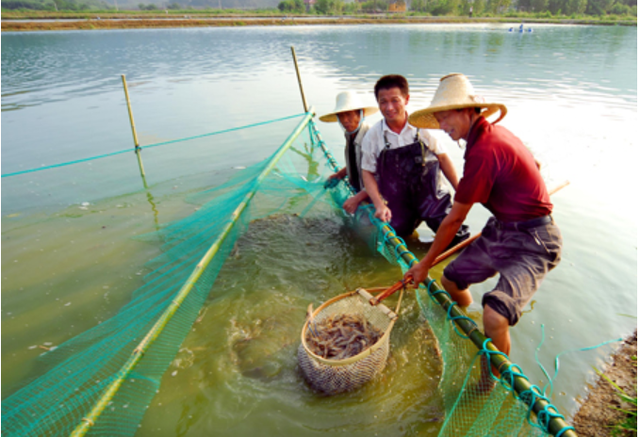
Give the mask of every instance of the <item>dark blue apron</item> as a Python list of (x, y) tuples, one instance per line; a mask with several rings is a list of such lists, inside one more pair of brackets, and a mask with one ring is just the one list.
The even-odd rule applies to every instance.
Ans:
[[(417, 133), (414, 142), (401, 148), (391, 149), (385, 131), (384, 134), (385, 147), (380, 154), (377, 160), (378, 185), (381, 194), (392, 213), (391, 225), (399, 236), (404, 237), (411, 235), (421, 221), (425, 221), (428, 227), (436, 233), (442, 221), (451, 210), (452, 206), (452, 195), (442, 184), (442, 174), (437, 156), (426, 146)], [(469, 234), (467, 225), (462, 225), (454, 239), (454, 243), (468, 238)]]

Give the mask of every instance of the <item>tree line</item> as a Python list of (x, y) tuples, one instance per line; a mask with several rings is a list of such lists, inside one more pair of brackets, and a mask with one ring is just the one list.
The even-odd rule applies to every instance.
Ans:
[(83, 11), (95, 9), (100, 10), (104, 10), (114, 8), (102, 0), (16, 0), (1, 0), (1, 6), (3, 10), (15, 10), (24, 9), (50, 11)]
[[(637, 0), (410, 0), (408, 13), (426, 14), (436, 16), (466, 16), (471, 12), (473, 16), (497, 16), (516, 13), (532, 13), (542, 17), (565, 16), (600, 16), (608, 14), (637, 16)], [(293, 14), (314, 13), (324, 15), (331, 15), (352, 14), (360, 12), (368, 13), (383, 12), (387, 11), (389, 6), (389, 0), (370, 0), (362, 2), (355, 1), (347, 3), (342, 0), (318, 0), (308, 11), (302, 0), (283, 0), (277, 5), (280, 11)]]
[[(472, 8), (472, 16), (521, 16), (530, 14), (534, 16), (551, 18), (555, 16), (577, 17), (582, 16), (605, 16), (609, 14), (621, 16), (637, 16), (637, 0), (396, 0), (401, 3), (407, 1), (407, 14), (418, 15), (449, 16), (467, 16)], [(282, 13), (293, 14), (347, 15), (351, 14), (384, 12), (388, 11), (391, 0), (371, 0), (346, 2), (342, 0), (316, 0), (315, 4), (308, 8), (302, 0), (282, 0), (276, 8)], [(25, 9), (57, 11), (112, 10), (117, 9), (102, 0), (1, 0), (2, 9), (8, 10)], [(221, 0), (174, 0), (165, 4), (159, 3), (138, 3), (138, 9), (151, 11), (161, 9), (177, 10), (218, 8)]]
[[(470, 13), (474, 16), (496, 16), (514, 14), (535, 14), (539, 16), (551, 18), (555, 16), (602, 16), (608, 14), (637, 16), (637, 0), (409, 0), (408, 12), (438, 16), (466, 16)], [(389, 0), (370, 0), (362, 2), (355, 1), (347, 3), (342, 0), (317, 0), (313, 7), (308, 10), (302, 0), (282, 0), (278, 5), (279, 10), (286, 13), (299, 14), (310, 12), (325, 15), (331, 15), (352, 14), (360, 12), (371, 13), (388, 11)]]

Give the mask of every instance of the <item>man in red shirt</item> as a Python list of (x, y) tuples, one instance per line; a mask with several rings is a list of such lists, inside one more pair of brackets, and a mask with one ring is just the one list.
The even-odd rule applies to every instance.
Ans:
[[(444, 288), (459, 305), (464, 307), (473, 303), (469, 285), (482, 282), (498, 273), (500, 277), (497, 286), (482, 297), (484, 330), (486, 334), (500, 351), (509, 354), (511, 346), (509, 327), (517, 323), (524, 307), (529, 301), (548, 272), (559, 263), (562, 243), (562, 237), (550, 214), (553, 206), (534, 157), (519, 139), (506, 129), (495, 124), (506, 115), (506, 106), (487, 102), (475, 94), (469, 80), (460, 73), (443, 77), (429, 108), (412, 113), (408, 121), (419, 128), (441, 128), (455, 141), (466, 140), (464, 171), (456, 192), (452, 209), (442, 222), (430, 249), (423, 259), (405, 274), (405, 278), (411, 278), (415, 287), (425, 280), (434, 260), (448, 245), (474, 203), (482, 203), (493, 215), (482, 230), (482, 236), (472, 243), (445, 269), (442, 281)], [(493, 124), (485, 118), (499, 111), (501, 115)]]

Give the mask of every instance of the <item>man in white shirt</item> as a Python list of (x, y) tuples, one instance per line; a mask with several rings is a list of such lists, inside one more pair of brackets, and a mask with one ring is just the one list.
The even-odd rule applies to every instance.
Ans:
[[(409, 101), (409, 88), (406, 79), (399, 75), (387, 75), (379, 79), (375, 86), (374, 90), (378, 106), (384, 118), (370, 128), (362, 142), (362, 176), (366, 190), (376, 209), (375, 216), (384, 222), (389, 222), (399, 236), (404, 237), (411, 235), (422, 220), (435, 232), (452, 207), (452, 198), (449, 190), (445, 188), (441, 176), (442, 172), (455, 190), (458, 184), (458, 178), (452, 162), (436, 139), (426, 129), (418, 129), (408, 124), (408, 114), (405, 108)], [(467, 238), (469, 234), (467, 226), (462, 225), (452, 243), (453, 245)]]

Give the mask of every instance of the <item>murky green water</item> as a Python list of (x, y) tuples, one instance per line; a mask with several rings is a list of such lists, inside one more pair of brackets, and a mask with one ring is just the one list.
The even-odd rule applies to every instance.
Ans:
[[(438, 25), (160, 30), (2, 34), (2, 173), (6, 173), (125, 149), (133, 145), (119, 74), (127, 74), (136, 122), (142, 145), (201, 134), (302, 112), (289, 46), (296, 45), (308, 101), (321, 113), (332, 110), (336, 92), (354, 88), (373, 104), (372, 87), (379, 75), (393, 72), (407, 75), (411, 86), (410, 111), (428, 105), (440, 76), (453, 71), (467, 73), (482, 94), (507, 104), (510, 112), (502, 123), (523, 139), (541, 161), (549, 186), (568, 178), (572, 184), (554, 196), (555, 214), (565, 240), (563, 263), (549, 275), (535, 297), (533, 308), (513, 330), (513, 358), (535, 382), (543, 377), (533, 358), (542, 322), (548, 335), (539, 357), (549, 369), (556, 353), (627, 335), (636, 324), (637, 304), (637, 237), (633, 188), (637, 186), (637, 29), (624, 27), (536, 26), (533, 34), (509, 34), (508, 24), (487, 26)], [(413, 298), (405, 298), (402, 317), (393, 333), (391, 358), (382, 378), (359, 391), (334, 398), (317, 397), (307, 389), (295, 369), (295, 351), (306, 307), (357, 286), (391, 284), (400, 272), (376, 256), (334, 216), (307, 224), (271, 221), (267, 227), (256, 227), (240, 242), (238, 254), (225, 265), (206, 308), (166, 375), (142, 425), (141, 433), (161, 435), (283, 435), (350, 434), (411, 435), (437, 432), (441, 410), (435, 387), (440, 365)], [(272, 153), (294, 127), (296, 120), (143, 151), (149, 189), (144, 191), (133, 154), (2, 179), (2, 380), (4, 398), (39, 371), (36, 359), (45, 347), (59, 344), (115, 314), (142, 283), (145, 262), (159, 253), (159, 244), (132, 239), (191, 213), (196, 206), (184, 201), (186, 195), (221, 183), (239, 167), (251, 165)], [(598, 351), (563, 355), (553, 401), (568, 415), (594, 376), (591, 366), (602, 366), (610, 347)], [(339, 158), (342, 143), (338, 127), (322, 124), (323, 134)], [(478, 232), (488, 214), (476, 206), (468, 222)], [(440, 135), (460, 170), (463, 151)], [(480, 295), (491, 283), (473, 287), (476, 302), (469, 310), (478, 319)]]

